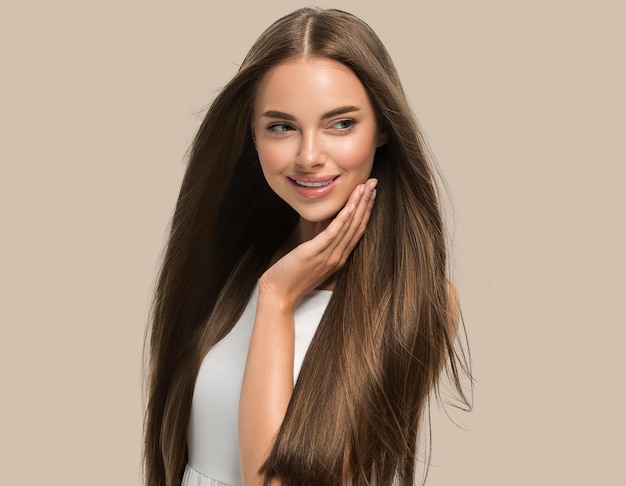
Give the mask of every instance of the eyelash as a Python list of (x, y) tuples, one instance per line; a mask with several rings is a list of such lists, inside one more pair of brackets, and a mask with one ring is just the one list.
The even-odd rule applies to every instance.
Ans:
[[(293, 126), (287, 123), (274, 123), (267, 126), (266, 128), (270, 133), (275, 134), (279, 136), (283, 135), (289, 131), (296, 130)], [(348, 132), (357, 124), (356, 120), (352, 119), (342, 119), (333, 123), (331, 126), (332, 127), (341, 132)], [(350, 125), (346, 127), (337, 127), (338, 124), (345, 124), (346, 122)]]
[(347, 127), (342, 128), (338, 128), (339, 130), (344, 131), (348, 131), (353, 128), (356, 124), (356, 121), (352, 119), (343, 119), (337, 121), (332, 125), (333, 127), (339, 124), (348, 123), (349, 123), (349, 126)]
[[(292, 126), (286, 123), (274, 123), (268, 126), (267, 125), (267, 129), (270, 133), (275, 134), (281, 135), (285, 133), (294, 129)], [(283, 129), (278, 129), (281, 128)]]

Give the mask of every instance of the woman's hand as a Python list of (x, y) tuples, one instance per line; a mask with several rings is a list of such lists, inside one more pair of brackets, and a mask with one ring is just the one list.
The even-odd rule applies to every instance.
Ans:
[(285, 310), (293, 311), (302, 297), (308, 292), (323, 283), (345, 265), (348, 257), (362, 236), (369, 220), (375, 199), (377, 179), (370, 179), (354, 189), (345, 206), (330, 223), (318, 223), (320, 232), (314, 238), (301, 244), (272, 265), (262, 276), (259, 283), (260, 293), (268, 295), (285, 305)]

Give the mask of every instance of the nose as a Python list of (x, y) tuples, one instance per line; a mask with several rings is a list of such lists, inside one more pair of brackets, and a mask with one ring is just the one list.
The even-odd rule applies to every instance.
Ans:
[(301, 137), (301, 141), (298, 153), (296, 159), (296, 164), (304, 169), (310, 170), (311, 169), (323, 166), (326, 160), (326, 155), (321, 142), (317, 133), (312, 131), (303, 133)]

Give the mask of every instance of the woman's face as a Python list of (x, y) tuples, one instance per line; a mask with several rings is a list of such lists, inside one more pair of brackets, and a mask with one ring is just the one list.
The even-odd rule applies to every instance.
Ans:
[(306, 221), (318, 222), (330, 219), (343, 207), (354, 188), (367, 180), (371, 172), (376, 148), (384, 143), (384, 137), (379, 129), (374, 109), (362, 84), (353, 72), (343, 64), (329, 59), (299, 59), (285, 62), (271, 69), (260, 82), (254, 105), (252, 131), (263, 173), (270, 187)]

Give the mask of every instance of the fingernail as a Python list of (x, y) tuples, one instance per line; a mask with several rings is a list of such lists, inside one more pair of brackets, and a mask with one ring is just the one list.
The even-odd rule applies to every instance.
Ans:
[(370, 195), (370, 200), (373, 201), (374, 201), (376, 197), (377, 191), (375, 188), (372, 192), (371, 197)]
[(377, 185), (378, 181), (377, 179), (373, 179), (370, 183), (370, 185), (369, 185), (371, 190), (373, 190)]
[(365, 186), (366, 185), (362, 184), (359, 189), (359, 195), (363, 195), (364, 191), (365, 191)]
[(354, 204), (350, 204), (347, 209), (347, 213), (350, 214), (354, 211), (355, 207), (355, 205)]

